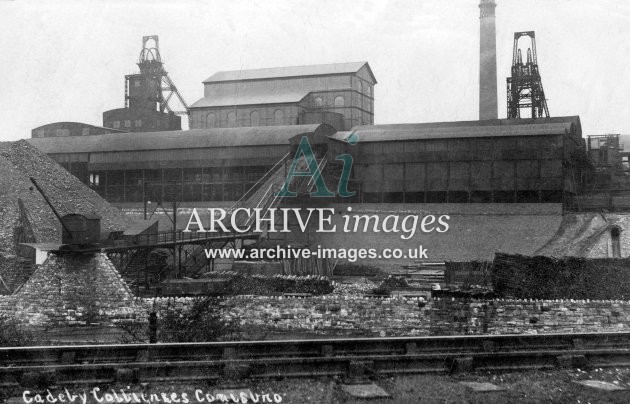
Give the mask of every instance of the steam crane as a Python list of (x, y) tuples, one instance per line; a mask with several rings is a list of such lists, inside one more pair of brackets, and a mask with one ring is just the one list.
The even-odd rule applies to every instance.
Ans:
[(93, 253), (95, 248), (99, 247), (101, 223), (101, 218), (95, 214), (84, 214), (72, 213), (61, 216), (37, 181), (31, 176), (30, 180), (42, 196), (51, 209), (53, 213), (59, 221), (62, 227), (62, 245), (59, 249), (59, 252), (79, 253), (84, 252)]
[[(143, 36), (142, 41), (142, 48), (138, 60), (138, 65), (140, 70), (140, 74), (126, 76), (125, 108), (146, 108), (150, 110), (158, 110), (161, 112), (171, 112), (177, 115), (189, 115), (189, 109), (187, 104), (164, 68), (159, 49), (159, 39), (157, 35)], [(169, 103), (174, 95), (183, 106), (183, 110), (174, 111)], [(132, 80), (138, 84), (131, 85)]]
[[(521, 118), (521, 109), (529, 108), (531, 111), (531, 118), (549, 117), (549, 112), (542, 84), (537, 61), (535, 35), (535, 31), (514, 32), (513, 62), (512, 60), (511, 77), (507, 77), (507, 118)], [(521, 38), (526, 36), (530, 38), (532, 47), (527, 49), (527, 62), (523, 63), (521, 50), (518, 45)]]

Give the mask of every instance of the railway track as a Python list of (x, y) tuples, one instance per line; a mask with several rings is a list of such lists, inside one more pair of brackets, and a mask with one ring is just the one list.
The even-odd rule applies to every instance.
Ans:
[(565, 367), (630, 367), (630, 332), (614, 333), (548, 334), (542, 335), (496, 335), (372, 338), (196, 343), (179, 343), (22, 347), (0, 348), (0, 387), (29, 387), (33, 385), (61, 385), (180, 381), (214, 381), (253, 378), (335, 376), (359, 379), (375, 375), (389, 375), (415, 373), (442, 373), (466, 371), (508, 371)]

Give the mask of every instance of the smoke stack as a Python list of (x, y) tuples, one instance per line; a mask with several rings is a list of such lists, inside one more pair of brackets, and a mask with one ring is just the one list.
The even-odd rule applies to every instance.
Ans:
[(479, 119), (498, 119), (497, 86), (496, 36), (495, 17), (495, 12), (496, 4), (494, 0), (480, 0), (480, 71), (479, 94)]

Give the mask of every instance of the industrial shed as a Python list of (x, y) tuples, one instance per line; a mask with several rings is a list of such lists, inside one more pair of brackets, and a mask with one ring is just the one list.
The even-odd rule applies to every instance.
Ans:
[[(466, 203), (470, 202), (489, 203), (511, 203), (570, 202), (571, 196), (579, 192), (582, 176), (581, 160), (585, 156), (579, 116), (535, 119), (499, 120), (360, 126), (346, 132), (338, 132), (330, 138), (338, 141), (329, 146), (329, 161), (334, 161), (334, 155), (347, 152), (353, 155), (353, 183), (359, 202), (378, 203)], [(346, 142), (351, 135), (358, 137), (358, 144), (353, 146)]]
[[(74, 173), (83, 174), (82, 181), (89, 184), (110, 202), (118, 203), (166, 200), (193, 202), (236, 201), (288, 153), (292, 153), (303, 136), (307, 136), (320, 157), (325, 154), (328, 162), (324, 171), (327, 183), (334, 188), (340, 173), (339, 154), (349, 153), (354, 157), (349, 190), (357, 193), (349, 201), (355, 203), (564, 203), (571, 206), (572, 196), (580, 191), (585, 150), (578, 116), (536, 119), (498, 120), (358, 126), (347, 132), (336, 132), (331, 126), (324, 124), (203, 129), (63, 138), (44, 138), (28, 140)], [(357, 145), (347, 142), (351, 135), (359, 139)]]
[(324, 124), (309, 125), (200, 129), (185, 131), (166, 131), (79, 137), (29, 139), (29, 142), (50, 156), (73, 173), (81, 175), (80, 179), (109, 201), (116, 203), (151, 201), (236, 201), (271, 168), (288, 153), (289, 139), (295, 136), (315, 134), (319, 137), (325, 137), (334, 133), (334, 128)]

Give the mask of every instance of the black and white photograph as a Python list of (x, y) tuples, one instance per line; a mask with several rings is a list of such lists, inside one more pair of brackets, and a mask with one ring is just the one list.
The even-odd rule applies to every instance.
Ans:
[(625, 0), (0, 0), (0, 401), (13, 404), (370, 403), (629, 403), (630, 395), (630, 3)]

